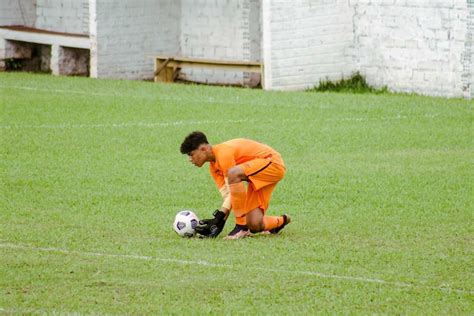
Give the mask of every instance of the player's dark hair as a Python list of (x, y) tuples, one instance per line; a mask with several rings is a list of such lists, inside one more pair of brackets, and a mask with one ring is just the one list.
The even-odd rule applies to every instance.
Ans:
[(207, 138), (205, 134), (199, 131), (195, 131), (186, 136), (186, 137), (182, 143), (180, 148), (180, 152), (183, 154), (188, 154), (196, 149), (202, 144), (209, 144)]

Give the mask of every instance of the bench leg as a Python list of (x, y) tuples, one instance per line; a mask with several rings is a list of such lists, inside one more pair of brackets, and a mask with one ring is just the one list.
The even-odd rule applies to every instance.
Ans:
[(174, 80), (173, 75), (174, 73), (172, 68), (168, 67), (168, 63), (172, 60), (171, 59), (161, 60), (156, 59), (155, 62), (155, 74), (154, 81), (157, 82), (171, 82)]
[(173, 68), (172, 72), (171, 81), (174, 82), (178, 76), (181, 69), (182, 68), (176, 67), (174, 68)]

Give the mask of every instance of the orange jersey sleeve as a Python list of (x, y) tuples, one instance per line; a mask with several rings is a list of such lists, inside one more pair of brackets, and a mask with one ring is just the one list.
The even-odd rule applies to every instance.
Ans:
[(236, 162), (234, 157), (235, 153), (234, 148), (230, 147), (223, 144), (220, 144), (213, 147), (213, 152), (216, 158), (216, 161), (210, 163), (210, 171), (218, 188), (220, 188), (225, 185), (225, 178), (227, 177), (227, 173), (230, 168), (236, 165)]
[(225, 179), (223, 173), (218, 169), (217, 168), (210, 165), (210, 172), (212, 177), (215, 182), (218, 189), (221, 189), (225, 184)]
[(267, 159), (284, 167), (284, 163), (279, 153), (269, 146), (252, 140), (240, 138), (227, 141), (223, 143), (216, 145), (212, 148), (215, 157), (215, 161), (210, 163), (210, 172), (214, 179), (218, 188), (221, 188), (225, 183), (225, 179), (227, 176), (228, 171), (231, 167), (259, 158)]

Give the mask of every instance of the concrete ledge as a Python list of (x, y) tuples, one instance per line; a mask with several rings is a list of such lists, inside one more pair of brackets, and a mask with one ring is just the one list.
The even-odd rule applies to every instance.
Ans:
[(89, 36), (81, 34), (63, 33), (31, 28), (20, 26), (0, 26), (0, 37), (4, 39), (18, 41), (41, 44), (62, 46), (74, 48), (90, 49), (91, 45)]

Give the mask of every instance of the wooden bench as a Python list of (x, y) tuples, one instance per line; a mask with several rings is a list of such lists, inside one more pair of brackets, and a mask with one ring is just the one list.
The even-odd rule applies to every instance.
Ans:
[[(51, 70), (53, 74), (60, 75), (76, 74), (78, 72), (84, 72), (84, 67), (89, 68), (84, 63), (84, 54), (90, 55), (91, 43), (89, 35), (49, 31), (23, 26), (0, 26), (0, 40), (2, 40), (0, 50), (1, 55), (0, 59), (4, 60), (12, 58), (26, 59), (31, 58), (32, 49), (31, 45), (38, 44), (51, 46)], [(89, 64), (89, 59), (86, 63)]]
[(204, 68), (214, 70), (218, 70), (239, 71), (253, 73), (259, 73), (261, 77), (261, 83), (263, 86), (263, 64), (257, 62), (221, 60), (216, 60), (191, 58), (172, 56), (156, 56), (154, 66), (154, 82), (174, 82), (179, 74), (180, 70), (183, 68)]

